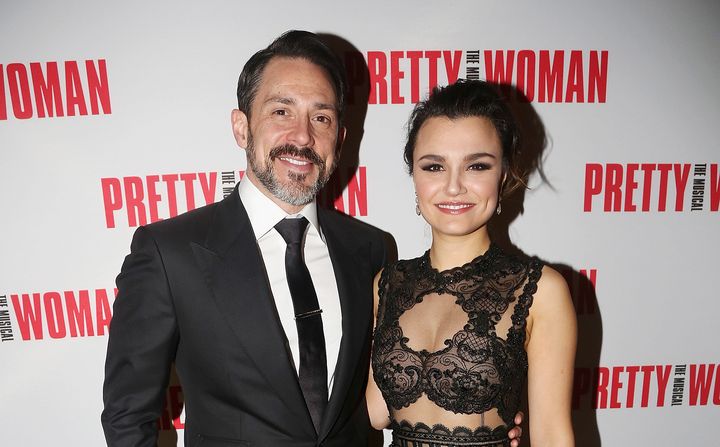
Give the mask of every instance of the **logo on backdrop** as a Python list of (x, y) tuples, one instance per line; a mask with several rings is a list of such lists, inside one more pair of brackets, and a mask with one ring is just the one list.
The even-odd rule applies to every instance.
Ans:
[[(84, 289), (80, 290), (36, 292), (10, 294), (8, 299), (7, 295), (0, 295), (0, 335), (2, 342), (13, 341), (30, 341), (84, 337), (103, 336), (107, 333), (112, 315), (111, 303), (117, 293), (117, 289)], [(11, 316), (13, 316), (17, 325), (13, 325)]]
[(54, 62), (56, 61), (42, 62), (0, 64), (0, 120), (7, 120), (11, 117), (22, 119), (111, 114), (111, 106), (106, 59), (93, 60)]
[(720, 405), (720, 364), (710, 363), (709, 364), (635, 365), (588, 368), (575, 368), (572, 404), (573, 409), (607, 409), (682, 406), (697, 406)]
[(15, 341), (15, 330), (14, 330), (10, 315), (10, 309), (8, 304), (7, 295), (0, 295), (0, 341), (2, 342)]
[[(424, 99), (434, 86), (451, 84), (461, 77), (468, 79), (482, 79), (502, 84), (513, 84), (529, 101), (543, 103), (605, 103), (607, 98), (608, 66), (609, 51), (604, 50), (429, 50), (369, 51), (364, 55), (367, 62), (370, 87), (368, 104), (412, 104)], [(363, 79), (353, 68), (358, 64), (352, 58), (346, 57), (350, 84), (359, 85)]]
[(720, 172), (716, 163), (587, 163), (585, 169), (584, 192), (584, 212), (614, 212), (717, 212), (720, 207)]
[[(244, 171), (224, 171), (222, 172), (206, 172), (155, 174), (142, 176), (108, 177), (100, 180), (106, 228), (115, 228), (119, 226), (135, 227), (176, 216), (181, 213), (215, 202), (232, 193), (236, 183), (244, 176)], [(367, 168), (361, 165), (356, 171), (347, 173), (347, 185), (343, 191), (337, 191), (332, 199), (326, 195), (320, 197), (321, 203), (332, 203), (337, 210), (352, 216), (367, 216)]]

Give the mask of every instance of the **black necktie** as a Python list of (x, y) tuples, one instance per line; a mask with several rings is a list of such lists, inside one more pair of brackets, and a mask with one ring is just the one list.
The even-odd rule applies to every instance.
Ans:
[(308, 221), (304, 217), (284, 219), (274, 226), (287, 243), (285, 262), (288, 283), (293, 303), (299, 342), (300, 363), (299, 372), (299, 382), (316, 431), (319, 432), (321, 420), (328, 400), (327, 369), (326, 353), (321, 311), (311, 277), (303, 258), (303, 247), (302, 243)]

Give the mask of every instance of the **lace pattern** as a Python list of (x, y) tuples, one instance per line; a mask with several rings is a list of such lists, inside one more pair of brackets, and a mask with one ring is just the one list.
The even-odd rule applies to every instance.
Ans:
[[(374, 338), (373, 365), (374, 377), (391, 411), (409, 407), (424, 393), (432, 403), (456, 414), (480, 414), (495, 408), (507, 427), (512, 425), (512, 420), (519, 407), (523, 384), (527, 371), (527, 355), (524, 349), (526, 320), (543, 266), (536, 258), (524, 260), (507, 255), (494, 244), (487, 252), (466, 265), (441, 272), (431, 267), (428, 251), (420, 258), (400, 261), (386, 268), (380, 278), (379, 290), (380, 305)], [(400, 317), (431, 294), (451, 296), (467, 315), (467, 324), (444, 343), (444, 347), (437, 351), (415, 350), (408, 346), (409, 341), (399, 323)], [(496, 326), (512, 305), (514, 309), (511, 315), (511, 324), (505, 339), (496, 334)]]
[(495, 428), (483, 427), (473, 430), (466, 427), (456, 427), (451, 429), (441, 424), (436, 424), (432, 428), (425, 424), (419, 423), (413, 425), (404, 420), (400, 422), (393, 421), (390, 426), (393, 431), (393, 439), (390, 447), (478, 447), (504, 447), (509, 445), (509, 439), (507, 435), (508, 427), (500, 426)]

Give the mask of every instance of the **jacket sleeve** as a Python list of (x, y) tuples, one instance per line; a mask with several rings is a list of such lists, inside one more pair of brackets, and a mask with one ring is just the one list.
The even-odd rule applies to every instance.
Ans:
[(135, 233), (131, 246), (131, 253), (126, 257), (116, 283), (119, 291), (113, 307), (113, 317), (110, 326), (103, 391), (104, 408), (101, 419), (107, 443), (111, 447), (125, 447), (156, 446), (158, 431), (157, 422), (161, 412), (163, 399), (168, 380), (169, 370), (177, 349), (178, 333), (172, 298), (163, 260), (158, 245), (147, 228), (139, 227)]
[(397, 260), (397, 246), (392, 234), (376, 229), (372, 253), (372, 262), (373, 276), (389, 263), (391, 263)]

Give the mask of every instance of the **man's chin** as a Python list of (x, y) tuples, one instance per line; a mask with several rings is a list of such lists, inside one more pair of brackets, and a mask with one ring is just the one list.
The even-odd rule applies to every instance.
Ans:
[(281, 166), (280, 163), (274, 162), (273, 169), (267, 169), (259, 173), (255, 171), (255, 175), (259, 181), (270, 194), (281, 201), (288, 204), (296, 206), (303, 206), (314, 200), (322, 185), (318, 184), (319, 173), (317, 167), (313, 165), (313, 170), (309, 173), (301, 172)]
[(287, 203), (297, 206), (303, 206), (313, 201), (317, 193), (315, 183), (309, 184), (307, 182), (288, 181), (281, 183), (277, 183), (271, 192), (279, 199)]
[(318, 177), (318, 170), (315, 165), (299, 166), (294, 166), (280, 160), (274, 161), (273, 170), (277, 178), (282, 180), (284, 185), (289, 185), (291, 183), (299, 183), (305, 185), (309, 184), (311, 179), (313, 181)]

